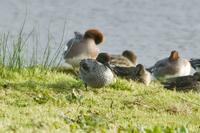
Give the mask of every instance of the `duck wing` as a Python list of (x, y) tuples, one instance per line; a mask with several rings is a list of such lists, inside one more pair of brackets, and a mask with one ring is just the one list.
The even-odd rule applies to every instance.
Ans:
[(132, 62), (127, 58), (121, 55), (111, 55), (111, 59), (110, 64), (117, 66), (126, 67), (130, 67), (134, 66)]
[(132, 77), (130, 76), (134, 75), (135, 71), (136, 71), (136, 67), (125, 67), (116, 66), (112, 67), (113, 70), (116, 75), (122, 77)]
[(192, 58), (191, 60), (190, 58), (190, 62), (193, 68), (196, 69), (198, 67), (200, 67), (200, 59), (196, 59)]
[(64, 53), (63, 52), (64, 58), (65, 58), (73, 46), (74, 45), (75, 45), (80, 42), (83, 38), (83, 34), (82, 34), (79, 32), (75, 31), (74, 33), (75, 37), (69, 40), (66, 45)]
[(175, 88), (178, 91), (185, 91), (194, 90), (198, 89), (199, 85), (200, 85), (196, 78), (194, 76), (190, 75), (189, 76), (185, 76), (179, 77), (168, 79), (165, 81), (161, 83), (164, 85), (164, 88), (169, 89), (171, 90)]

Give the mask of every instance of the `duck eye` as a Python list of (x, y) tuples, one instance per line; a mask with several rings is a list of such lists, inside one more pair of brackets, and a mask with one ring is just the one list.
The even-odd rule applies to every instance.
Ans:
[(83, 63), (82, 66), (83, 69), (87, 71), (89, 70), (89, 68), (87, 64), (85, 63)]

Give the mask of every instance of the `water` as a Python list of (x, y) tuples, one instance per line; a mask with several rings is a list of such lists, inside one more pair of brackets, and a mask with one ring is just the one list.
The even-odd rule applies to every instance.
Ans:
[(105, 33), (106, 40), (102, 46), (100, 46), (101, 50), (111, 53), (120, 53), (126, 49), (133, 50), (138, 56), (139, 63), (143, 63), (147, 66), (151, 66), (153, 64), (159, 59), (168, 56), (171, 50), (178, 50), (183, 57), (187, 58), (196, 57), (200, 58), (200, 11), (200, 0), (118, 0), (61, 0), (4, 0), (0, 0), (1, 4), (0, 5), (1, 12), (0, 13), (1, 18), (0, 23), (0, 32), (10, 32), (14, 34), (18, 32), (23, 21), (27, 13), (25, 32), (30, 32), (34, 27), (40, 34), (41, 48), (43, 43), (47, 41), (48, 29), (54, 38), (55, 42), (59, 41), (61, 37), (64, 23), (66, 20), (66, 33), (65, 40), (67, 40), (73, 36), (73, 32), (76, 30), (83, 32), (87, 29), (93, 27), (99, 28)]

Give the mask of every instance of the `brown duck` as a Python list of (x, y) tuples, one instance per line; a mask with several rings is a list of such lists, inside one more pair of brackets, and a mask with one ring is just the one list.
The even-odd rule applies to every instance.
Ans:
[(110, 64), (112, 65), (124, 67), (129, 67), (136, 66), (137, 64), (137, 57), (133, 51), (126, 50), (122, 52), (122, 55), (110, 55), (111, 59)]

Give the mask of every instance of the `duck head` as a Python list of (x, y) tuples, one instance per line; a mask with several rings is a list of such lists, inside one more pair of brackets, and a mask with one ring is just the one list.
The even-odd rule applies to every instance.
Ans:
[(177, 51), (173, 50), (170, 55), (169, 57), (169, 61), (177, 61), (180, 57), (179, 58), (179, 53)]
[(124, 50), (126, 51), (123, 51), (122, 56), (126, 57), (128, 59), (133, 63), (135, 64), (136, 63), (137, 57), (134, 53), (134, 52), (128, 50)]
[(109, 54), (107, 53), (99, 53), (96, 59), (97, 61), (103, 64), (106, 64), (110, 62), (111, 58)]
[(143, 65), (142, 64), (138, 64), (136, 67), (136, 74), (137, 76), (141, 76), (145, 73), (145, 69)]
[(101, 43), (102, 41), (103, 43), (104, 38), (103, 33), (96, 29), (90, 29), (86, 31), (84, 35), (84, 38), (87, 39), (89, 38), (94, 39), (94, 40), (97, 45)]
[(88, 64), (86, 59), (82, 60), (81, 59), (80, 65), (80, 69), (85, 71), (88, 72), (89, 72), (90, 66), (89, 68), (89, 64)]

